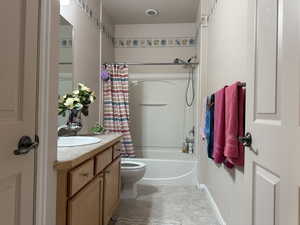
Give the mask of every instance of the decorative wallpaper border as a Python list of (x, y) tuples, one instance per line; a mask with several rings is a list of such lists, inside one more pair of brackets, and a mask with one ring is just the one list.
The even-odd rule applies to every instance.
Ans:
[(114, 39), (113, 35), (109, 30), (109, 25), (108, 25), (101, 23), (100, 18), (100, 17), (97, 11), (95, 11), (88, 5), (87, 0), (73, 0), (78, 7), (86, 14), (89, 19), (106, 37), (108, 39), (113, 43), (114, 43)]
[(115, 38), (114, 45), (115, 48), (153, 48), (172, 47), (195, 47), (196, 45), (195, 38), (193, 37), (170, 37), (166, 38)]

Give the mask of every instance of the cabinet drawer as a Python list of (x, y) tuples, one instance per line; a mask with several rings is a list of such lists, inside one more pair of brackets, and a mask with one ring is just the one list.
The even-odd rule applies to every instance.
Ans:
[(118, 143), (114, 145), (113, 150), (113, 159), (114, 159), (120, 156), (121, 154), (121, 149), (122, 145), (121, 142), (118, 142)]
[(77, 192), (85, 185), (94, 178), (94, 161), (95, 160), (91, 159), (78, 167), (70, 171), (69, 176), (70, 180), (69, 185), (69, 196), (71, 196), (75, 194)]
[(96, 171), (97, 175), (99, 173), (112, 162), (112, 158), (113, 150), (114, 149), (110, 148), (106, 150), (100, 154), (96, 157)]

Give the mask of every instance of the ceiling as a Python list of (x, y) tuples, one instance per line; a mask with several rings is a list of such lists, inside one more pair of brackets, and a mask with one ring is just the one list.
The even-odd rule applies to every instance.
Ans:
[[(186, 23), (195, 22), (199, 3), (200, 0), (104, 0), (104, 9), (111, 18), (114, 24), (146, 24), (169, 23)], [(150, 8), (157, 9), (161, 13), (157, 16), (151, 17), (145, 15), (145, 10)]]

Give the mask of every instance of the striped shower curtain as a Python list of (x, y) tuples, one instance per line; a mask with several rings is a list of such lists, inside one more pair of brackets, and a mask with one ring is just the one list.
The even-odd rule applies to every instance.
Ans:
[(109, 80), (104, 82), (104, 127), (111, 132), (123, 134), (122, 147), (122, 157), (135, 157), (134, 149), (129, 127), (129, 96), (128, 65), (107, 65), (106, 68), (110, 76)]

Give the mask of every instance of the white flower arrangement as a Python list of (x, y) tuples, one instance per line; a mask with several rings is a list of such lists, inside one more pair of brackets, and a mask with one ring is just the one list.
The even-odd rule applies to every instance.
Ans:
[(74, 90), (71, 94), (67, 94), (59, 97), (58, 106), (58, 115), (60, 115), (64, 117), (66, 116), (66, 112), (74, 110), (81, 111), (84, 116), (88, 116), (88, 108), (90, 104), (94, 103), (96, 99), (95, 92), (91, 91), (92, 90), (80, 82), (78, 85), (78, 89)]

